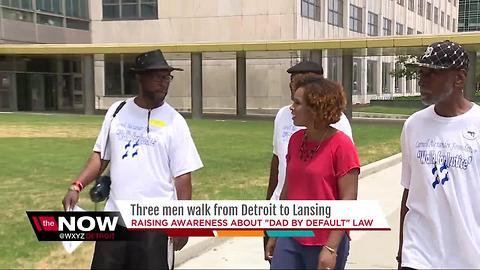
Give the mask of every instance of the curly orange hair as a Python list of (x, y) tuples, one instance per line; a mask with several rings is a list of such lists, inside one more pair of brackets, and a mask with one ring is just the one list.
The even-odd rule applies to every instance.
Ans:
[(313, 109), (315, 116), (315, 122), (320, 121), (329, 124), (335, 123), (339, 121), (342, 113), (346, 107), (346, 100), (344, 91), (341, 85), (331, 80), (324, 78), (319, 78), (316, 76), (307, 76), (296, 84), (297, 88), (304, 88), (304, 98), (308, 106)]

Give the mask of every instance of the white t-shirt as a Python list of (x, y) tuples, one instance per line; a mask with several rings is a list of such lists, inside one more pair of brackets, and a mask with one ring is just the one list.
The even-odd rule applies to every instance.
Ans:
[[(112, 121), (112, 116), (120, 102), (113, 104), (107, 112), (102, 128), (92, 151), (100, 152), (103, 159), (110, 160), (111, 189), (109, 198), (104, 209), (111, 211), (118, 210), (113, 200), (136, 200), (149, 199), (176, 200), (174, 178), (193, 171), (203, 167), (202, 163), (185, 120), (176, 110), (166, 103), (161, 106), (150, 111), (142, 108), (135, 104), (134, 99), (130, 98)], [(109, 141), (106, 136), (111, 121)], [(103, 147), (107, 142), (107, 148)], [(147, 133), (147, 123), (149, 131)]]
[(401, 184), (410, 191), (406, 204), (409, 209), (404, 219), (402, 258), (402, 266), (418, 269), (427, 268), (441, 269), (452, 268), (458, 269), (473, 268), (480, 268), (480, 115), (480, 107), (476, 104), (467, 112), (459, 116), (453, 117), (442, 117), (436, 114), (433, 105), (414, 114), (405, 122), (402, 133), (402, 175)]
[[(292, 118), (292, 114), (290, 109), (290, 105), (282, 107), (278, 112), (275, 118), (274, 125), (273, 148), (273, 153), (279, 158), (278, 175), (278, 183), (270, 200), (279, 200), (282, 189), (285, 181), (286, 167), (286, 157), (288, 150), (288, 145), (291, 135), (297, 131), (305, 127), (294, 126)], [(333, 127), (343, 132), (353, 140), (351, 127), (348, 118), (342, 113), (340, 120), (336, 123), (331, 125)]]

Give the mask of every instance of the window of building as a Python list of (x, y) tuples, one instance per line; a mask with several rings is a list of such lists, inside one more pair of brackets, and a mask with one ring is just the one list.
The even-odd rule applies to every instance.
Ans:
[(417, 35), (420, 35), (424, 33), (420, 31), (417, 31)]
[(407, 35), (413, 35), (414, 33), (414, 29), (409, 27), (407, 27)]
[(428, 2), (427, 1), (426, 17), (428, 20), (432, 20), (432, 4)]
[(452, 19), (452, 31), (455, 32), (457, 31), (456, 24), (456, 19)]
[(441, 26), (444, 27), (445, 25), (445, 14), (443, 10), (441, 13)]
[(302, 17), (304, 17), (319, 21), (321, 20), (321, 13), (320, 0), (302, 0), (301, 5), (301, 13)]
[(397, 2), (396, 0), (397, 4), (402, 5), (400, 6), (404, 6), (404, 0), (397, 0)]
[(447, 15), (447, 29), (450, 30), (450, 15)]
[(68, 17), (81, 18), (88, 19), (88, 4), (87, 0), (65, 0), (65, 4), (66, 14)]
[(373, 95), (371, 94), (376, 94), (376, 85), (374, 77), (377, 72), (376, 71), (377, 67), (376, 66), (376, 61), (368, 60), (367, 61), (367, 94)]
[(32, 0), (2, 0), (1, 3), (1, 5), (9, 7), (18, 8), (28, 10), (32, 10)]
[(336, 81), (339, 81), (339, 71), (341, 59), (340, 57), (329, 57), (328, 60), (328, 75), (329, 79)]
[(439, 18), (439, 11), (438, 7), (434, 7), (434, 23), (438, 24)]
[(355, 32), (362, 33), (362, 8), (356, 6), (351, 4), (350, 7), (350, 30)]
[(406, 83), (406, 92), (408, 93), (412, 93), (412, 84), (413, 84), (412, 80), (408, 80), (407, 78)]
[(63, 27), (64, 25), (63, 18), (61, 17), (47, 15), (41, 14), (37, 14), (37, 23), (40, 24), (46, 25), (59, 27)]
[(454, 31), (461, 31), (459, 32), (468, 31), (480, 31), (480, 1), (476, 0), (477, 1), (460, 1), (459, 4), (458, 25), (453, 26)]
[(158, 19), (158, 5), (157, 0), (103, 0), (103, 20), (139, 20)]
[[(401, 86), (401, 81), (400, 81), (401, 79), (397, 77), (394, 77), (394, 93), (402, 93)], [(395, 66), (395, 70), (397, 70), (401, 68), (400, 64), (396, 63)]]
[[(4, 19), (21, 21), (30, 22), (34, 22), (34, 15), (33, 11), (32, 0), (2, 0), (0, 3), (3, 7), (1, 11)], [(10, 8), (4, 8), (8, 6)]]
[(423, 16), (424, 16), (424, 12), (425, 6), (424, 7), (425, 3), (424, 0), (418, 0), (418, 15)]
[(392, 21), (389, 19), (384, 17), (383, 20), (383, 34), (384, 36), (388, 36), (392, 35)]
[(404, 35), (404, 25), (400, 23), (397, 22), (396, 25), (396, 35)]
[(382, 62), (382, 93), (386, 94), (389, 93), (390, 93), (390, 82), (391, 78), (390, 73), (390, 63), (384, 62)]
[(329, 0), (328, 5), (328, 23), (335, 26), (343, 27), (343, 0)]
[(378, 15), (374, 13), (370, 12), (368, 14), (368, 35), (373, 36), (378, 36), (378, 25), (379, 23), (378, 19)]
[(138, 88), (135, 77), (133, 73), (128, 71), (134, 66), (135, 55), (105, 55), (105, 95), (110, 96), (115, 96), (134, 95), (138, 92)]
[(408, 3), (408, 8), (410, 11), (414, 11), (415, 1), (413, 0), (409, 0)]
[(63, 14), (62, 0), (36, 0), (36, 9), (40, 11), (57, 14)]
[(1, 0), (0, 4), (3, 6), (1, 10), (4, 19), (15, 20), (30, 22), (34, 22), (34, 18), (36, 17), (36, 23), (46, 25), (60, 27), (64, 27), (85, 30), (89, 30), (90, 26), (88, 6), (88, 0), (15, 0)]

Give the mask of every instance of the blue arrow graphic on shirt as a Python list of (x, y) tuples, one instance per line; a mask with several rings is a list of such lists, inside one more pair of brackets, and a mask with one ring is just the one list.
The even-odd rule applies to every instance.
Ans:
[(124, 147), (125, 151), (126, 150), (124, 155), (122, 156), (122, 160), (126, 158), (127, 156), (128, 158), (128, 148), (130, 147), (131, 141), (129, 141)]
[(432, 170), (432, 174), (435, 176), (435, 180), (432, 184), (433, 188), (435, 189), (438, 184), (440, 184), (440, 180), (437, 172), (438, 170), (436, 164), (435, 162), (434, 167)]
[(449, 180), (448, 173), (448, 171), (445, 176), (442, 180), (441, 184), (444, 185), (445, 182)]
[[(444, 161), (444, 162), (441, 168), (440, 167), (440, 172), (442, 172), (447, 169), (448, 169), (448, 166), (446, 161)], [(449, 180), (448, 173), (448, 171), (443, 179), (442, 179), (441, 183), (443, 186), (445, 182)]]

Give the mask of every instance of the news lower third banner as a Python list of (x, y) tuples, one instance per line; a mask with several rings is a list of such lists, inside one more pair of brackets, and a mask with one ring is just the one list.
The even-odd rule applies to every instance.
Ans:
[[(171, 236), (262, 236), (267, 235), (273, 237), (305, 237), (314, 236), (314, 230), (368, 230), (372, 231), (383, 230), (388, 231), (390, 228), (380, 206), (377, 201), (353, 201), (339, 200), (317, 201), (295, 201), (291, 200), (279, 201), (253, 201), (249, 200), (239, 201), (167, 201), (153, 200), (131, 201), (119, 200), (115, 202), (120, 212), (27, 212), (33, 228), (39, 240), (49, 241), (70, 240), (88, 241), (109, 240), (129, 240), (129, 235), (144, 231), (162, 231)], [(79, 236), (80, 240), (73, 237), (75, 233)]]

